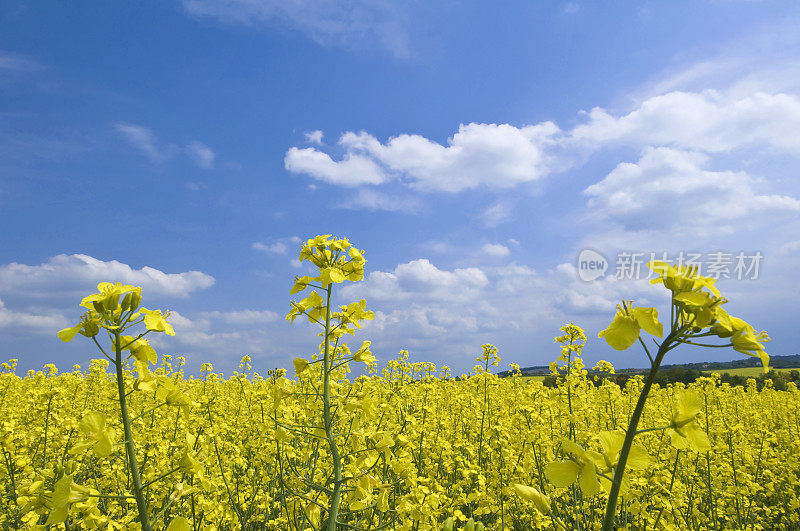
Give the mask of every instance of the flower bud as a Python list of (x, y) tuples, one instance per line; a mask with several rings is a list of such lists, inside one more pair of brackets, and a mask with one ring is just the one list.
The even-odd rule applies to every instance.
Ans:
[(453, 531), (454, 529), (454, 521), (452, 517), (448, 517), (444, 522), (442, 527), (442, 531)]
[(92, 303), (93, 307), (97, 313), (101, 315), (105, 313), (105, 308), (102, 302), (98, 301), (93, 301)]
[(96, 336), (99, 332), (100, 328), (99, 324), (93, 320), (88, 320), (84, 322), (84, 323), (80, 333), (86, 337), (92, 337)]
[(141, 291), (137, 289), (131, 293), (130, 310), (136, 310), (139, 306), (141, 302)]
[(127, 293), (123, 298), (121, 304), (120, 302), (120, 307), (123, 311), (127, 311), (130, 306), (131, 300), (131, 293)]

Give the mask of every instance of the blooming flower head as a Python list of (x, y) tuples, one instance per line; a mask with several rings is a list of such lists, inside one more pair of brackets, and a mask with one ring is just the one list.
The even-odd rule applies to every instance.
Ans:
[(715, 279), (698, 275), (698, 266), (687, 266), (679, 265), (673, 266), (664, 261), (657, 260), (648, 262), (647, 266), (660, 276), (650, 281), (653, 284), (662, 283), (675, 294), (694, 291), (699, 291), (703, 288), (707, 288), (712, 293), (718, 297), (720, 296), (720, 292), (715, 286)]
[(680, 394), (676, 408), (671, 418), (672, 444), (679, 449), (690, 449), (700, 451), (708, 451), (711, 447), (708, 435), (701, 427), (697, 418), (703, 407), (702, 399), (695, 390), (685, 390)]
[(663, 337), (663, 326), (658, 320), (658, 311), (654, 308), (633, 307), (632, 301), (623, 301), (617, 308), (617, 313), (609, 326), (598, 334), (599, 338), (604, 338), (610, 346), (616, 350), (627, 350), (639, 337), (641, 329), (657, 337)]

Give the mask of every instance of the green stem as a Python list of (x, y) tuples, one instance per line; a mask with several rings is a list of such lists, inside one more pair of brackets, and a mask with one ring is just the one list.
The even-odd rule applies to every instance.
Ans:
[(49, 419), (51, 408), (51, 406), (54, 395), (51, 395), (48, 401), (45, 423), (44, 436), (43, 461), (42, 468), (45, 468), (47, 461), (46, 455), (47, 449), (47, 441), (48, 435)]
[(119, 333), (114, 333), (114, 341), (116, 358), (115, 363), (119, 400), (121, 411), (121, 417), (124, 430), (127, 458), (133, 484), (139, 516), (142, 531), (150, 531), (150, 525), (147, 514), (147, 505), (143, 493), (142, 484), (135, 452), (135, 448), (132, 434), (130, 418), (128, 412), (124, 382), (122, 355)]
[(326, 308), (324, 339), (323, 384), (323, 421), (333, 463), (333, 488), (330, 498), (329, 513), (327, 527), (327, 531), (336, 531), (342, 484), (342, 467), (340, 454), (336, 444), (331, 411), (330, 388), (330, 378), (333, 354), (330, 349), (331, 311), (331, 303), (332, 283), (326, 287)]
[(670, 349), (670, 345), (679, 331), (673, 330), (661, 344), (645, 381), (630, 420), (614, 475), (603, 522), (602, 531), (611, 531), (614, 527), (617, 501), (628, 457), (647, 398), (661, 363), (665, 355)]

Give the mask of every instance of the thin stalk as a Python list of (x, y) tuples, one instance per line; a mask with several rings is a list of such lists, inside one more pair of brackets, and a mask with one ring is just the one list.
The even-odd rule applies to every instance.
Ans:
[(330, 378), (333, 354), (330, 349), (331, 311), (331, 305), (332, 283), (326, 287), (326, 309), (324, 337), (323, 388), (323, 421), (332, 459), (333, 469), (333, 490), (330, 497), (329, 513), (327, 527), (327, 531), (336, 531), (342, 485), (342, 467), (340, 454), (336, 444), (331, 411), (330, 390)]
[(673, 330), (661, 344), (656, 355), (630, 419), (628, 427), (615, 471), (603, 522), (602, 531), (611, 531), (614, 527), (617, 501), (628, 457), (647, 398), (661, 363), (665, 355), (670, 349), (670, 345), (677, 334), (678, 330)]
[(45, 423), (44, 432), (43, 462), (42, 468), (45, 468), (47, 460), (46, 456), (47, 450), (47, 443), (49, 422), (49, 418), (51, 409), (51, 405), (54, 395), (51, 395), (48, 401)]
[(142, 531), (150, 531), (151, 529), (147, 513), (147, 506), (142, 487), (142, 483), (135, 452), (135, 447), (132, 434), (130, 418), (127, 405), (123, 374), (123, 366), (121, 346), (119, 333), (115, 333), (114, 336), (116, 376), (121, 415), (124, 430), (126, 451), (128, 459), (128, 465), (133, 485)]

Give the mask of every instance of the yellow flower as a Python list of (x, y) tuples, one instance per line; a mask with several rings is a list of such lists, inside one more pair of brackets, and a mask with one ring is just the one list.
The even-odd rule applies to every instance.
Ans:
[(730, 315), (723, 308), (717, 307), (715, 313), (715, 320), (709, 330), (720, 338), (731, 338), (731, 342), (735, 350), (744, 354), (760, 358), (765, 372), (769, 370), (769, 356), (762, 344), (771, 340), (765, 331), (757, 333), (752, 325), (739, 318)]
[(178, 462), (178, 466), (180, 467), (181, 471), (188, 473), (195, 474), (202, 471), (202, 466), (200, 462), (195, 458), (192, 451), (188, 447), (184, 449)]
[(156, 363), (158, 358), (156, 351), (149, 344), (149, 340), (142, 338), (136, 340), (131, 336), (120, 336), (120, 346), (122, 347), (122, 351), (129, 350), (134, 358), (140, 362), (146, 365), (149, 363)]
[(63, 475), (55, 484), (51, 500), (52, 508), (45, 524), (49, 525), (61, 523), (65, 521), (69, 513), (69, 508), (71, 504), (84, 501), (88, 498), (89, 489), (74, 483), (72, 475)]
[(572, 484), (577, 480), (584, 496), (591, 496), (600, 492), (600, 486), (597, 475), (595, 462), (602, 460), (602, 456), (596, 452), (585, 450), (573, 442), (565, 439), (562, 443), (562, 448), (569, 457), (568, 461), (554, 461), (545, 465), (545, 475), (550, 482), (557, 487), (563, 488)]
[(366, 363), (367, 364), (372, 364), (376, 362), (376, 358), (375, 357), (370, 350), (371, 341), (364, 341), (361, 346), (353, 355), (353, 361)]
[(144, 324), (148, 330), (164, 332), (168, 335), (174, 336), (175, 334), (173, 326), (166, 320), (170, 313), (162, 314), (161, 310), (149, 310), (143, 307), (139, 310), (144, 316)]
[(295, 371), (298, 376), (308, 368), (309, 364), (308, 360), (296, 356), (293, 362), (295, 369)]
[(114, 310), (117, 306), (119, 298), (122, 294), (129, 293), (136, 293), (140, 298), (141, 288), (129, 285), (123, 285), (118, 282), (114, 284), (107, 282), (102, 282), (97, 285), (98, 293), (86, 297), (81, 301), (80, 306), (84, 307), (90, 310), (95, 309), (95, 303), (97, 303), (106, 310)]
[(662, 283), (675, 294), (692, 291), (699, 291), (703, 288), (706, 288), (719, 298), (720, 292), (715, 286), (715, 279), (701, 276), (698, 273), (698, 268), (695, 266), (673, 266), (663, 261), (656, 260), (648, 263), (647, 266), (652, 270), (661, 276), (649, 281), (653, 284)]
[(543, 494), (536, 489), (532, 487), (514, 483), (512, 486), (516, 494), (528, 501), (534, 504), (534, 505), (541, 513), (548, 514), (550, 511), (550, 501), (549, 497)]
[(663, 337), (663, 326), (658, 320), (658, 311), (654, 308), (632, 307), (632, 301), (624, 302), (618, 306), (617, 313), (609, 326), (598, 334), (599, 338), (604, 338), (610, 346), (616, 350), (625, 350), (638, 340), (641, 330), (658, 337)]
[(676, 410), (673, 413), (671, 421), (672, 435), (671, 441), (674, 446), (680, 449), (690, 449), (703, 452), (710, 450), (711, 446), (708, 436), (701, 427), (697, 418), (703, 407), (702, 399), (695, 390), (685, 390), (680, 394)]
[(65, 342), (70, 342), (78, 332), (87, 337), (94, 337), (99, 333), (101, 320), (97, 313), (87, 312), (79, 323), (75, 326), (63, 329), (58, 332), (57, 335), (59, 339)]
[(294, 294), (299, 292), (307, 288), (310, 283), (317, 279), (313, 277), (307, 276), (301, 277), (295, 277), (295, 283), (291, 289), (289, 294)]
[[(603, 450), (600, 460), (596, 460), (595, 462), (600, 472), (611, 478), (616, 471), (620, 454), (625, 438), (625, 433), (619, 430), (603, 431), (598, 435), (599, 442)], [(646, 468), (654, 464), (652, 459), (645, 449), (634, 442), (630, 448), (626, 463), (626, 469), (639, 470)], [(610, 490), (611, 483), (603, 477), (602, 485), (606, 490)], [(622, 491), (627, 490), (628, 482), (627, 476), (623, 476)]]
[(106, 427), (106, 416), (100, 412), (91, 412), (84, 415), (84, 416), (79, 424), (79, 428), (83, 434), (93, 441), (92, 444), (94, 452), (98, 457), (107, 457), (112, 453), (113, 449), (111, 440), (114, 438), (114, 431)]

